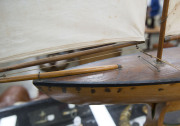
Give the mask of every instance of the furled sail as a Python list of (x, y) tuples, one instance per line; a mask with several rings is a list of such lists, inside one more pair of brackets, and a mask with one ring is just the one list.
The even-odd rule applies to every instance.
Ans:
[(0, 61), (1, 63), (9, 61), (21, 59), (44, 54), (52, 53), (85, 47), (115, 42), (136, 41), (144, 41), (145, 16), (146, 12), (147, 2), (146, 0), (1, 0), (0, 3)]
[[(166, 36), (173, 36), (180, 35), (180, 0), (170, 0), (168, 12), (168, 14), (166, 28)], [(165, 20), (167, 19), (164, 19), (161, 21)]]

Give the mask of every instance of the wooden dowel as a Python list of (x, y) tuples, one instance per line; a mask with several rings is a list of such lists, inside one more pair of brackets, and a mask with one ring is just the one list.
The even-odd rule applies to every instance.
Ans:
[[(157, 56), (159, 59), (162, 59), (163, 48), (165, 35), (165, 31), (166, 27), (167, 17), (169, 5), (169, 0), (164, 0), (163, 10), (161, 20), (161, 25), (159, 39), (158, 49)], [(157, 61), (159, 61), (158, 59)]]
[(52, 72), (48, 72), (36, 74), (25, 75), (21, 76), (8, 77), (0, 79), (0, 83), (14, 82), (19, 81), (31, 80), (38, 79), (52, 78), (57, 77), (67, 76), (71, 75), (75, 75), (89, 73), (101, 71), (111, 70), (116, 69), (122, 66), (115, 64), (117, 65), (108, 65), (95, 67), (87, 68), (75, 69), (69, 70), (65, 70)]
[(174, 40), (180, 40), (180, 35), (175, 35), (177, 36), (169, 36), (165, 37), (165, 42), (171, 41)]
[(119, 48), (121, 48), (134, 45), (141, 44), (145, 42), (140, 41), (142, 42), (128, 42), (123, 44), (119, 44), (111, 45), (106, 46), (93, 49), (85, 50), (86, 51), (81, 51), (73, 53), (62, 55), (55, 56), (41, 59), (34, 61), (24, 63), (12, 66), (6, 67), (0, 69), (0, 72), (2, 72), (18, 69), (32, 66), (48, 63), (57, 61), (62, 60), (73, 58), (86, 55), (95, 53), (103, 51), (111, 50)]

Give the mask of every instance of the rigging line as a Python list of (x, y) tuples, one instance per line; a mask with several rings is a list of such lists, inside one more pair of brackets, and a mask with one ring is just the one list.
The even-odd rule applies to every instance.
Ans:
[[(149, 67), (151, 66), (146, 64), (148, 63), (142, 60), (142, 63), (146, 65), (147, 65), (147, 67), (151, 69), (153, 71), (155, 70), (151, 67)], [(157, 71), (157, 70), (156, 69), (156, 71)]]
[[(172, 12), (168, 12), (168, 16), (173, 13), (173, 11), (177, 10), (176, 9), (176, 7), (177, 3), (171, 10), (171, 11)], [(169, 9), (167, 10), (169, 11)], [(178, 2), (178, 4), (179, 4), (179, 3)]]
[(167, 20), (168, 18), (168, 16), (166, 17), (165, 18), (160, 20), (160, 24), (161, 24)]
[(169, 16), (173, 14), (173, 13), (176, 9), (176, 6), (174, 6), (171, 10), (171, 12), (168, 12), (167, 18), (166, 16), (165, 18), (160, 20), (160, 23), (162, 23), (167, 20)]
[[(160, 74), (163, 75), (170, 75), (175, 72), (173, 71), (169, 72), (169, 70), (168, 72), (166, 68), (160, 68), (162, 69), (158, 69), (162, 72)], [(148, 66), (147, 63), (148, 62), (146, 62), (142, 60), (142, 64), (143, 62), (145, 65), (145, 62), (147, 67), (149, 67), (152, 71), (153, 69), (152, 68), (154, 67), (150, 67), (150, 63)], [(128, 67), (131, 68), (135, 68), (133, 67)], [(167, 72), (163, 72), (165, 70)], [(153, 65), (155, 65), (154, 63)], [(152, 59), (152, 58), (151, 57), (151, 59)], [(157, 71), (157, 70), (156, 69), (156, 71)]]
[(49, 63), (50, 62), (54, 62), (60, 60), (69, 59), (81, 56), (95, 53), (102, 52), (109, 50), (112, 50), (125, 47), (134, 45), (144, 43), (144, 41), (131, 41), (124, 44), (120, 44), (108, 45), (103, 47), (89, 48), (85, 49), (87, 50), (80, 50), (76, 52), (62, 55), (49, 57), (50, 58), (44, 58), (37, 60), (21, 63), (15, 65), (3, 67), (4, 68), (0, 68), (0, 72), (4, 72), (13, 70), (18, 69), (24, 68), (26, 67), (35, 66), (41, 64)]
[(149, 64), (155, 68), (156, 68), (157, 71), (160, 72), (159, 68), (153, 64), (152, 63), (141, 56), (138, 56), (138, 58), (140, 58), (145, 61), (145, 62)]
[[(85, 60), (99, 57), (108, 55), (118, 53), (119, 52), (123, 52), (122, 49), (124, 48), (121, 48), (121, 50), (112, 52), (113, 53), (108, 53), (96, 56), (92, 56), (90, 57), (77, 60), (66, 62), (69, 63), (76, 62)], [(33, 69), (21, 71), (7, 74), (5, 74), (2, 76), (0, 76), (0, 77), (4, 77), (5, 76), (17, 74), (31, 71), (38, 70), (40, 69), (38, 68), (34, 69)], [(131, 49), (126, 49), (126, 51), (133, 50), (135, 49), (129, 48)], [(47, 66), (43, 66), (45, 67), (41, 67), (44, 68), (49, 68)], [(51, 67), (53, 66), (57, 66), (55, 65), (51, 65)], [(131, 47), (137, 46), (135, 45)], [(129, 47), (124, 47), (127, 48)]]
[[(113, 54), (120, 52), (123, 52), (120, 50), (118, 51), (117, 51), (110, 53), (100, 55), (96, 56), (92, 56), (90, 57), (77, 60), (67, 62), (65, 63), (70, 63), (74, 62), (81, 61), (85, 60), (99, 57), (108, 55)], [(24, 70), (24, 71), (17, 72), (6, 74), (4, 74), (1, 76), (0, 77), (5, 77), (9, 75), (12, 75), (26, 72), (37, 70), (39, 70), (39, 68), (35, 68), (37, 69)], [(45, 67), (41, 67), (44, 68), (49, 68), (47, 66), (43, 66)], [(57, 65), (52, 65), (49, 67), (55, 66)], [(132, 50), (131, 48), (130, 50)]]
[[(66, 51), (65, 50), (61, 48), (61, 50), (59, 46), (55, 47), (48, 48), (35, 51), (34, 51), (30, 53), (19, 54), (15, 55), (16, 56), (21, 56), (21, 57), (27, 54), (31, 54), (31, 55), (42, 52), (43, 51), (44, 52), (48, 50), (58, 50), (53, 53), (64, 52), (67, 52), (69, 50), (80, 50), (86, 48), (90, 47), (89, 46), (93, 47), (106, 45), (121, 44), (119, 43), (124, 44), (128, 43), (127, 42), (123, 41), (112, 41), (111, 43), (107, 42), (103, 42), (100, 44), (95, 45), (92, 43), (96, 42), (94, 41), (93, 40), (91, 44), (87, 44), (84, 46), (80, 46), (82, 47), (78, 49), (74, 49), (74, 47), (66, 48)], [(4, 58), (0, 58), (0, 60), (7, 60), (13, 57), (15, 56), (9, 56), (9, 57)], [(137, 42), (139, 41), (134, 41)], [(81, 43), (76, 43), (79, 44)]]
[[(86, 58), (79, 60), (71, 61), (67, 63), (69, 63), (79, 61), (93, 58), (107, 55), (112, 54), (119, 52), (123, 52), (121, 51), (116, 51), (116, 52), (104, 54), (104, 55), (95, 56), (87, 58)], [(39, 67), (38, 69), (34, 69), (23, 71), (18, 72), (14, 73), (8, 74), (7, 75), (13, 75), (14, 74), (26, 72), (35, 70), (39, 70)], [(155, 57), (147, 53), (146, 54), (152, 58), (156, 58)], [(162, 75), (167, 75), (174, 72), (170, 72)], [(7, 76), (6, 75), (4, 73), (3, 77)], [(41, 67), (44, 68), (49, 68), (47, 67)], [(143, 52), (143, 51), (138, 50), (141, 52)], [(53, 66), (57, 66), (55, 65), (50, 65)], [(129, 50), (131, 50), (130, 48)], [(146, 52), (144, 52), (144, 53), (145, 53)]]
[(174, 65), (170, 63), (159, 58), (147, 53), (142, 50), (139, 51), (147, 55), (147, 56), (151, 56), (149, 57), (157, 59), (160, 61), (166, 64), (167, 64), (172, 67), (180, 71), (180, 67)]
[(174, 8), (170, 11), (172, 12), (168, 12), (168, 13), (167, 17), (166, 17), (162, 19), (160, 19), (160, 24), (161, 24), (167, 20), (168, 18), (173, 12), (175, 9), (175, 5)]
[(160, 19), (160, 24), (161, 24), (166, 21), (171, 14), (175, 11), (175, 7), (177, 6), (174, 6), (172, 10), (170, 11), (172, 12), (168, 12), (168, 13), (167, 17), (166, 17), (162, 19)]
[[(89, 47), (89, 46), (93, 46), (95, 44), (90, 43), (92, 44), (86, 44), (86, 46), (82, 46), (82, 48), (76, 49), (72, 48), (74, 47), (66, 48), (66, 51), (64, 49), (60, 48), (60, 46), (48, 48), (35, 51), (34, 51), (30, 53), (16, 54), (18, 55), (11, 56), (4, 58), (0, 58), (0, 60), (6, 60), (16, 56), (23, 56), (27, 54), (31, 54), (32, 55), (36, 53), (39, 53), (43, 51), (44, 52), (48, 50), (58, 50), (53, 53), (64, 52), (67, 52), (69, 49), (70, 51), (73, 50), (78, 50)], [(111, 42), (113, 43), (102, 43), (94, 46), (100, 46), (104, 44), (106, 45), (107, 44), (107, 45), (111, 44), (110, 45), (114, 43), (121, 43), (119, 42)], [(122, 44), (125, 44), (125, 42), (122, 42)]]

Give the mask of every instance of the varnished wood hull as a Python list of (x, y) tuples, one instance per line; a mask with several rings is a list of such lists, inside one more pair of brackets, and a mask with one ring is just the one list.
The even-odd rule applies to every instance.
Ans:
[(37, 86), (40, 90), (53, 98), (65, 103), (82, 104), (108, 104), (129, 103), (156, 103), (170, 101), (176, 100), (180, 100), (180, 83), (170, 83), (170, 84), (150, 85), (137, 86), (117, 87), (69, 87), (49, 86)]
[[(153, 61), (155, 60), (143, 55), (144, 58), (154, 64), (161, 71), (159, 71), (148, 63), (142, 63), (145, 62), (136, 57), (142, 54), (134, 54), (134, 55), (118, 57), (100, 61), (80, 66), (75, 68), (91, 67), (92, 66), (105, 65), (117, 63), (121, 64), (124, 67), (120, 70), (114, 70), (103, 72), (94, 73), (79, 75), (64, 77), (55, 78), (43, 80), (35, 80), (34, 83), (40, 90), (53, 98), (65, 103), (82, 104), (107, 104), (130, 103), (156, 103), (176, 100), (180, 100), (180, 71), (177, 70), (170, 66), (165, 64), (158, 65)], [(175, 65), (180, 65), (180, 56), (177, 54), (180, 52), (180, 48), (173, 48), (164, 50), (165, 57), (163, 59)], [(151, 52), (152, 55), (156, 54), (156, 52)]]

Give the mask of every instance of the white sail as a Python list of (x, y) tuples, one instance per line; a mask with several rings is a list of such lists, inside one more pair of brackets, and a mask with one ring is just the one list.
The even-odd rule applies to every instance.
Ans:
[(168, 14), (166, 28), (166, 36), (180, 35), (180, 0), (170, 0), (168, 12)]
[(147, 2), (146, 0), (1, 0), (0, 3), (0, 63), (5, 62), (45, 54), (52, 53), (60, 51), (66, 51), (72, 49), (97, 45), (107, 43), (127, 41), (144, 41), (145, 16), (146, 12)]

